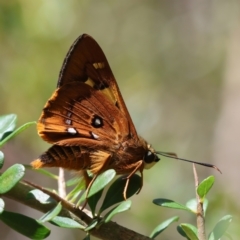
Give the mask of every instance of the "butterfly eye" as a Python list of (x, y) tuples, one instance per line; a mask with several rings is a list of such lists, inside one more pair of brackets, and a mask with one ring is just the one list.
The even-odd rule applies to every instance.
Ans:
[(156, 155), (156, 154), (152, 152), (149, 150), (148, 150), (145, 155), (144, 157), (144, 161), (147, 163), (158, 162), (160, 160)]

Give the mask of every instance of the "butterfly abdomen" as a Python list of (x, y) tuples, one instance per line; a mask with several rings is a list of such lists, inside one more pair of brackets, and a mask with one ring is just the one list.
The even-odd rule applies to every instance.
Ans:
[(89, 168), (90, 164), (89, 157), (89, 153), (82, 150), (77, 146), (68, 147), (62, 146), (54, 145), (50, 148), (37, 159), (30, 164), (34, 167), (32, 168), (53, 167), (60, 167), (68, 169), (77, 170), (75, 171), (82, 170)]

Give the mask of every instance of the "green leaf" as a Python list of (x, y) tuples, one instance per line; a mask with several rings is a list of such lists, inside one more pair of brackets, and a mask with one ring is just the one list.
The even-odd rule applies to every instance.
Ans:
[[(115, 204), (125, 200), (123, 196), (124, 189), (126, 184), (126, 176), (121, 176), (110, 186), (106, 194), (105, 198), (101, 207), (98, 214), (99, 215), (106, 209), (109, 207), (110, 207)], [(133, 195), (140, 189), (141, 185), (141, 178), (139, 175), (135, 174), (130, 178), (126, 194), (126, 197), (129, 198)]]
[(196, 213), (197, 211), (197, 201), (194, 197), (193, 199), (191, 199), (186, 203), (186, 207), (190, 209), (191, 209), (192, 212)]
[(197, 228), (194, 226), (190, 224), (180, 224), (177, 228), (178, 232), (184, 237), (190, 240), (199, 240), (197, 234)]
[(59, 202), (56, 207), (51, 210), (43, 215), (39, 220), (39, 221), (43, 223), (46, 222), (47, 222), (51, 220), (59, 214), (62, 209), (62, 207), (61, 202)]
[[(115, 170), (111, 169), (109, 169), (98, 176), (91, 187), (87, 197), (90, 197), (102, 189), (114, 178), (116, 174)], [(86, 199), (86, 191), (85, 191), (81, 198), (79, 202), (81, 202)]]
[(81, 177), (74, 177), (70, 179), (66, 182), (66, 186), (69, 187), (77, 184), (81, 181), (82, 181), (83, 178)]
[(84, 226), (73, 220), (71, 218), (59, 216), (57, 216), (53, 218), (50, 222), (55, 225), (63, 228), (74, 228), (85, 229), (85, 226)]
[(34, 199), (41, 203), (42, 204), (56, 203), (56, 201), (48, 195), (40, 190), (38, 189), (34, 189), (32, 190), (28, 193), (26, 198), (27, 200)]
[(132, 202), (129, 200), (127, 200), (121, 203), (117, 206), (109, 211), (104, 217), (104, 222), (106, 223), (110, 221), (113, 217), (113, 216), (117, 214), (125, 211), (129, 209), (130, 209)]
[[(196, 213), (197, 211), (197, 201), (196, 199), (192, 199), (190, 200), (186, 203), (186, 207), (187, 207), (192, 210), (192, 212)], [(203, 204), (204, 215), (205, 215), (208, 205), (208, 201), (205, 197)]]
[(21, 126), (13, 132), (11, 133), (0, 142), (0, 147), (2, 146), (8, 141), (12, 138), (20, 133), (32, 125), (35, 125), (36, 124), (35, 120), (34, 122), (29, 122)]
[(179, 217), (177, 216), (175, 216), (166, 220), (160, 224), (154, 229), (150, 235), (150, 238), (155, 238), (169, 226), (170, 224), (179, 220)]
[(206, 195), (209, 191), (213, 185), (215, 180), (214, 176), (209, 176), (209, 177), (205, 179), (201, 182), (197, 188), (197, 192), (200, 198), (203, 199), (204, 199)]
[(86, 232), (91, 230), (95, 227), (97, 227), (95, 226), (99, 223), (99, 219), (97, 218), (93, 219), (93, 220), (85, 229)]
[(1, 150), (0, 152), (0, 169), (3, 167), (4, 163), (4, 154)]
[(85, 187), (85, 183), (83, 179), (79, 179), (78, 183), (71, 192), (67, 195), (66, 199), (72, 199), (69, 201), (74, 202), (76, 199), (80, 194)]
[(4, 210), (5, 204), (2, 198), (0, 198), (0, 215)]
[(56, 175), (44, 169), (34, 169), (31, 165), (27, 164), (24, 164), (25, 168), (28, 169), (38, 172), (41, 174), (42, 174), (56, 180), (58, 180), (58, 175)]
[(154, 204), (164, 207), (176, 209), (185, 210), (192, 212), (192, 210), (185, 206), (181, 204), (169, 199), (160, 198), (158, 199), (154, 199), (153, 202)]
[(31, 239), (44, 239), (49, 236), (50, 232), (50, 230), (36, 220), (21, 214), (12, 212), (4, 211), (0, 216), (0, 220), (1, 220), (7, 225), (16, 231), (26, 236)]
[(217, 224), (215, 226), (213, 230), (209, 235), (209, 240), (217, 240), (221, 238), (224, 234), (228, 228), (232, 220), (232, 216), (231, 215), (227, 215), (225, 216), (219, 220)]
[(15, 129), (17, 117), (15, 114), (10, 114), (6, 115), (0, 116), (0, 141), (4, 139), (4, 134), (6, 137), (6, 133), (12, 132)]
[(88, 204), (92, 212), (93, 217), (95, 214), (96, 207), (98, 202), (102, 195), (103, 191), (103, 189), (101, 190), (90, 197), (89, 196), (87, 203), (88, 201)]
[(14, 164), (5, 171), (0, 177), (0, 194), (3, 194), (9, 191), (10, 190), (21, 180), (25, 173), (25, 169), (23, 165), (19, 164)]

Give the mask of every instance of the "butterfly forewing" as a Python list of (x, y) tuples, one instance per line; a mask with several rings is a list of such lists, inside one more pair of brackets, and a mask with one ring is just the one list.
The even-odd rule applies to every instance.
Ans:
[(129, 113), (124, 102), (116, 81), (104, 53), (101, 48), (95, 40), (87, 34), (83, 34), (74, 42), (69, 51), (64, 61), (62, 68), (60, 72), (58, 83), (58, 88), (69, 82), (74, 81), (82, 82), (89, 85), (105, 94), (119, 109), (127, 118), (129, 123), (129, 134), (131, 134), (131, 137), (137, 139), (137, 133)]

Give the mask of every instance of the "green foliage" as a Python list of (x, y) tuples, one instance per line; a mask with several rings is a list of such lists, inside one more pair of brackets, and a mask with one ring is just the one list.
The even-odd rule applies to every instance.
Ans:
[[(18, 232), (29, 238), (34, 239), (45, 239), (50, 234), (50, 230), (36, 220), (24, 215), (4, 210), (4, 203), (3, 199), (0, 199), (0, 220), (13, 229)], [(15, 130), (16, 122), (17, 118), (15, 114), (5, 115), (0, 117), (0, 148), (11, 139), (35, 123), (33, 122), (27, 123)], [(25, 171), (25, 167), (21, 164), (14, 164), (6, 170), (0, 175), (0, 194), (4, 194), (8, 192), (15, 187), (18, 182), (24, 177)], [(0, 168), (2, 168), (4, 161), (4, 154), (0, 151)]]
[(209, 235), (209, 240), (217, 240), (221, 238), (225, 233), (227, 230), (229, 226), (232, 221), (232, 217), (231, 215), (227, 215), (225, 216), (218, 221), (214, 228)]
[(46, 222), (50, 221), (59, 214), (62, 209), (62, 205), (60, 201), (55, 208), (54, 208), (50, 211), (44, 214), (44, 215), (38, 220), (43, 223)]
[(7, 169), (0, 177), (0, 194), (3, 194), (7, 192), (13, 188), (23, 177), (25, 173), (25, 169), (23, 165), (19, 164), (15, 164)]
[(127, 201), (122, 202), (114, 208), (112, 209), (104, 216), (103, 221), (106, 223), (110, 221), (113, 217), (114, 216), (119, 213), (123, 212), (129, 209), (130, 209), (131, 205), (131, 201), (129, 200), (125, 200)]
[(85, 226), (84, 226), (73, 220), (69, 218), (60, 216), (55, 216), (50, 222), (55, 225), (59, 227), (66, 228), (72, 228), (85, 229)]
[(168, 219), (161, 223), (156, 227), (155, 228), (150, 235), (150, 238), (154, 238), (160, 234), (162, 232), (172, 223), (179, 220), (179, 217), (178, 216), (174, 216), (174, 217)]
[(83, 201), (87, 198), (88, 198), (92, 196), (96, 193), (103, 189), (106, 186), (110, 183), (115, 176), (116, 174), (115, 170), (111, 169), (109, 170), (108, 170), (99, 175), (93, 183), (91, 187), (89, 193), (85, 192), (80, 199), (77, 205)]
[[(81, 193), (82, 195), (76, 204), (76, 206), (87, 199), (87, 202), (92, 212), (93, 219), (89, 224), (83, 225), (76, 221), (68, 217), (59, 216), (63, 209), (63, 206), (59, 198), (55, 199), (52, 195), (37, 189), (30, 191), (27, 196), (28, 200), (34, 199), (43, 205), (51, 203), (56, 205), (54, 208), (47, 212), (38, 220), (16, 213), (9, 212), (5, 210), (5, 202), (0, 198), (0, 220), (18, 232), (32, 239), (44, 239), (50, 234), (50, 230), (41, 223), (49, 222), (59, 227), (66, 228), (76, 228), (88, 232), (94, 228), (108, 222), (116, 215), (130, 209), (132, 202), (124, 199), (123, 194), (127, 181), (127, 176), (122, 176), (114, 180), (104, 195), (104, 188), (116, 177), (116, 172), (112, 169), (104, 172), (96, 178), (88, 193), (84, 188), (84, 182), (82, 178), (74, 178), (67, 181), (67, 187), (73, 187), (73, 190), (70, 191), (65, 200), (71, 203), (76, 202)], [(196, 189), (200, 202), (197, 201), (198, 198), (189, 200), (185, 205), (169, 199), (161, 198), (154, 199), (152, 203), (162, 207), (189, 212), (197, 217), (197, 204), (202, 204), (204, 211), (204, 217), (208, 204), (206, 196), (214, 184), (214, 177), (210, 176), (202, 181)], [(15, 164), (0, 174), (0, 194), (5, 194), (15, 187), (18, 182), (24, 177), (25, 171), (25, 167), (20, 164)], [(11, 114), (0, 117), (0, 146), (2, 146), (13, 137), (35, 123), (27, 123), (15, 130), (16, 120), (16, 115)], [(218, 221), (218, 222), (210, 233), (208, 239), (213, 240), (219, 239), (225, 234), (232, 220), (232, 216), (228, 215)], [(189, 240), (198, 240), (198, 229), (194, 225), (187, 223), (182, 223), (177, 226), (177, 230), (181, 236)], [(141, 177), (135, 174), (129, 180), (126, 195), (128, 199), (133, 195), (138, 192), (141, 186)], [(154, 228), (149, 237), (155, 238), (170, 226), (174, 222), (179, 220), (179, 216), (175, 216), (164, 221)], [(58, 176), (51, 173), (46, 170), (38, 170), (37, 172), (58, 181)], [(4, 163), (4, 154), (0, 151), (0, 169)], [(85, 239), (91, 239), (88, 233)], [(108, 213), (102, 213), (109, 208)]]
[[(113, 205), (125, 200), (123, 196), (124, 189), (126, 184), (126, 176), (121, 176), (123, 177), (120, 177), (112, 184), (108, 190), (108, 191), (101, 207), (99, 211), (99, 215), (105, 210)], [(134, 174), (130, 179), (128, 186), (126, 195), (127, 197), (128, 198), (135, 194), (139, 189), (141, 185), (141, 179), (138, 175)]]
[(30, 191), (29, 191), (27, 195), (27, 200), (35, 199), (36, 200), (42, 204), (56, 203), (56, 201), (48, 195), (44, 193), (40, 190), (39, 189), (35, 189)]
[[(196, 190), (199, 195), (200, 202), (198, 203), (197, 199), (191, 199), (184, 205), (180, 203), (176, 202), (172, 200), (160, 198), (158, 199), (154, 199), (153, 202), (155, 204), (162, 207), (175, 209), (193, 213), (197, 218), (198, 213), (197, 208), (197, 204), (203, 204), (203, 208), (204, 216), (207, 209), (208, 204), (208, 200), (205, 198), (207, 194), (213, 185), (214, 183), (214, 177), (210, 176), (202, 181), (198, 186)], [(208, 240), (215, 240), (219, 239), (225, 234), (228, 227), (232, 219), (232, 216), (228, 215), (219, 220), (214, 229), (209, 235)], [(191, 224), (186, 223), (182, 223), (177, 226), (177, 230), (181, 236), (189, 240), (199, 240), (198, 235), (198, 231), (197, 227), (196, 227)], [(151, 234), (150, 237), (155, 237), (168, 227), (178, 217), (174, 217), (171, 219), (166, 221), (166, 226), (165, 225), (165, 222), (156, 227)], [(160, 228), (163, 224), (164, 227)]]
[(197, 228), (194, 226), (190, 224), (185, 224), (184, 223), (180, 224), (177, 228), (178, 232), (184, 237), (189, 240), (198, 240), (197, 233)]
[(160, 198), (158, 199), (154, 199), (153, 202), (154, 204), (164, 207), (176, 209), (182, 210), (186, 210), (192, 212), (192, 210), (184, 205), (169, 199), (166, 199)]
[(31, 239), (44, 239), (49, 236), (50, 232), (50, 230), (36, 220), (34, 219), (21, 214), (11, 212), (7, 211), (3, 211), (0, 215), (0, 220), (1, 220), (7, 225), (16, 231), (30, 238)]
[(201, 182), (197, 188), (197, 192), (199, 196), (202, 200), (203, 201), (205, 197), (213, 185), (215, 180), (214, 176), (209, 176), (209, 177), (205, 179)]
[(19, 127), (18, 129), (14, 130), (16, 125), (17, 116), (14, 114), (8, 114), (10, 115), (5, 115), (0, 117), (0, 147), (1, 147), (8, 141), (32, 125), (34, 125), (37, 123), (35, 122), (29, 122)]
[[(124, 176), (117, 178), (109, 188), (106, 194), (103, 199), (103, 203), (99, 209), (97, 216), (84, 230), (89, 231), (93, 228), (100, 224), (108, 222), (117, 214), (123, 212), (127, 210), (131, 207), (131, 201), (124, 201), (123, 193), (127, 178)], [(111, 169), (106, 171), (102, 174), (97, 177), (92, 186), (90, 190), (88, 195), (87, 202), (92, 212), (92, 215), (95, 216), (96, 207), (101, 197), (103, 192), (103, 188), (114, 178), (116, 173)], [(44, 215), (40, 220), (45, 222), (47, 220), (54, 224), (62, 227), (75, 228), (79, 228), (75, 221), (71, 222), (69, 219), (67, 220), (64, 218), (55, 216), (59, 210), (53, 209), (53, 210)], [(127, 195), (127, 199), (138, 191), (141, 185), (141, 178), (137, 175), (133, 175), (130, 179), (126, 195)], [(72, 182), (76, 184), (75, 188), (68, 194), (67, 199), (72, 202), (76, 199), (76, 195), (80, 194), (84, 191), (82, 181), (78, 182), (74, 180)], [(35, 190), (30, 192), (30, 196), (29, 197), (37, 199), (40, 202), (44, 204), (50, 200), (49, 196), (39, 190)], [(100, 214), (108, 208), (112, 208), (101, 218), (100, 219)], [(83, 201), (86, 195), (85, 191), (79, 201)], [(73, 223), (73, 226), (70, 224)], [(80, 228), (84, 228), (82, 226)], [(64, 219), (64, 221), (61, 220)]]
[(17, 117), (15, 114), (10, 114), (6, 115), (0, 116), (0, 141), (1, 141), (11, 133), (15, 129)]

